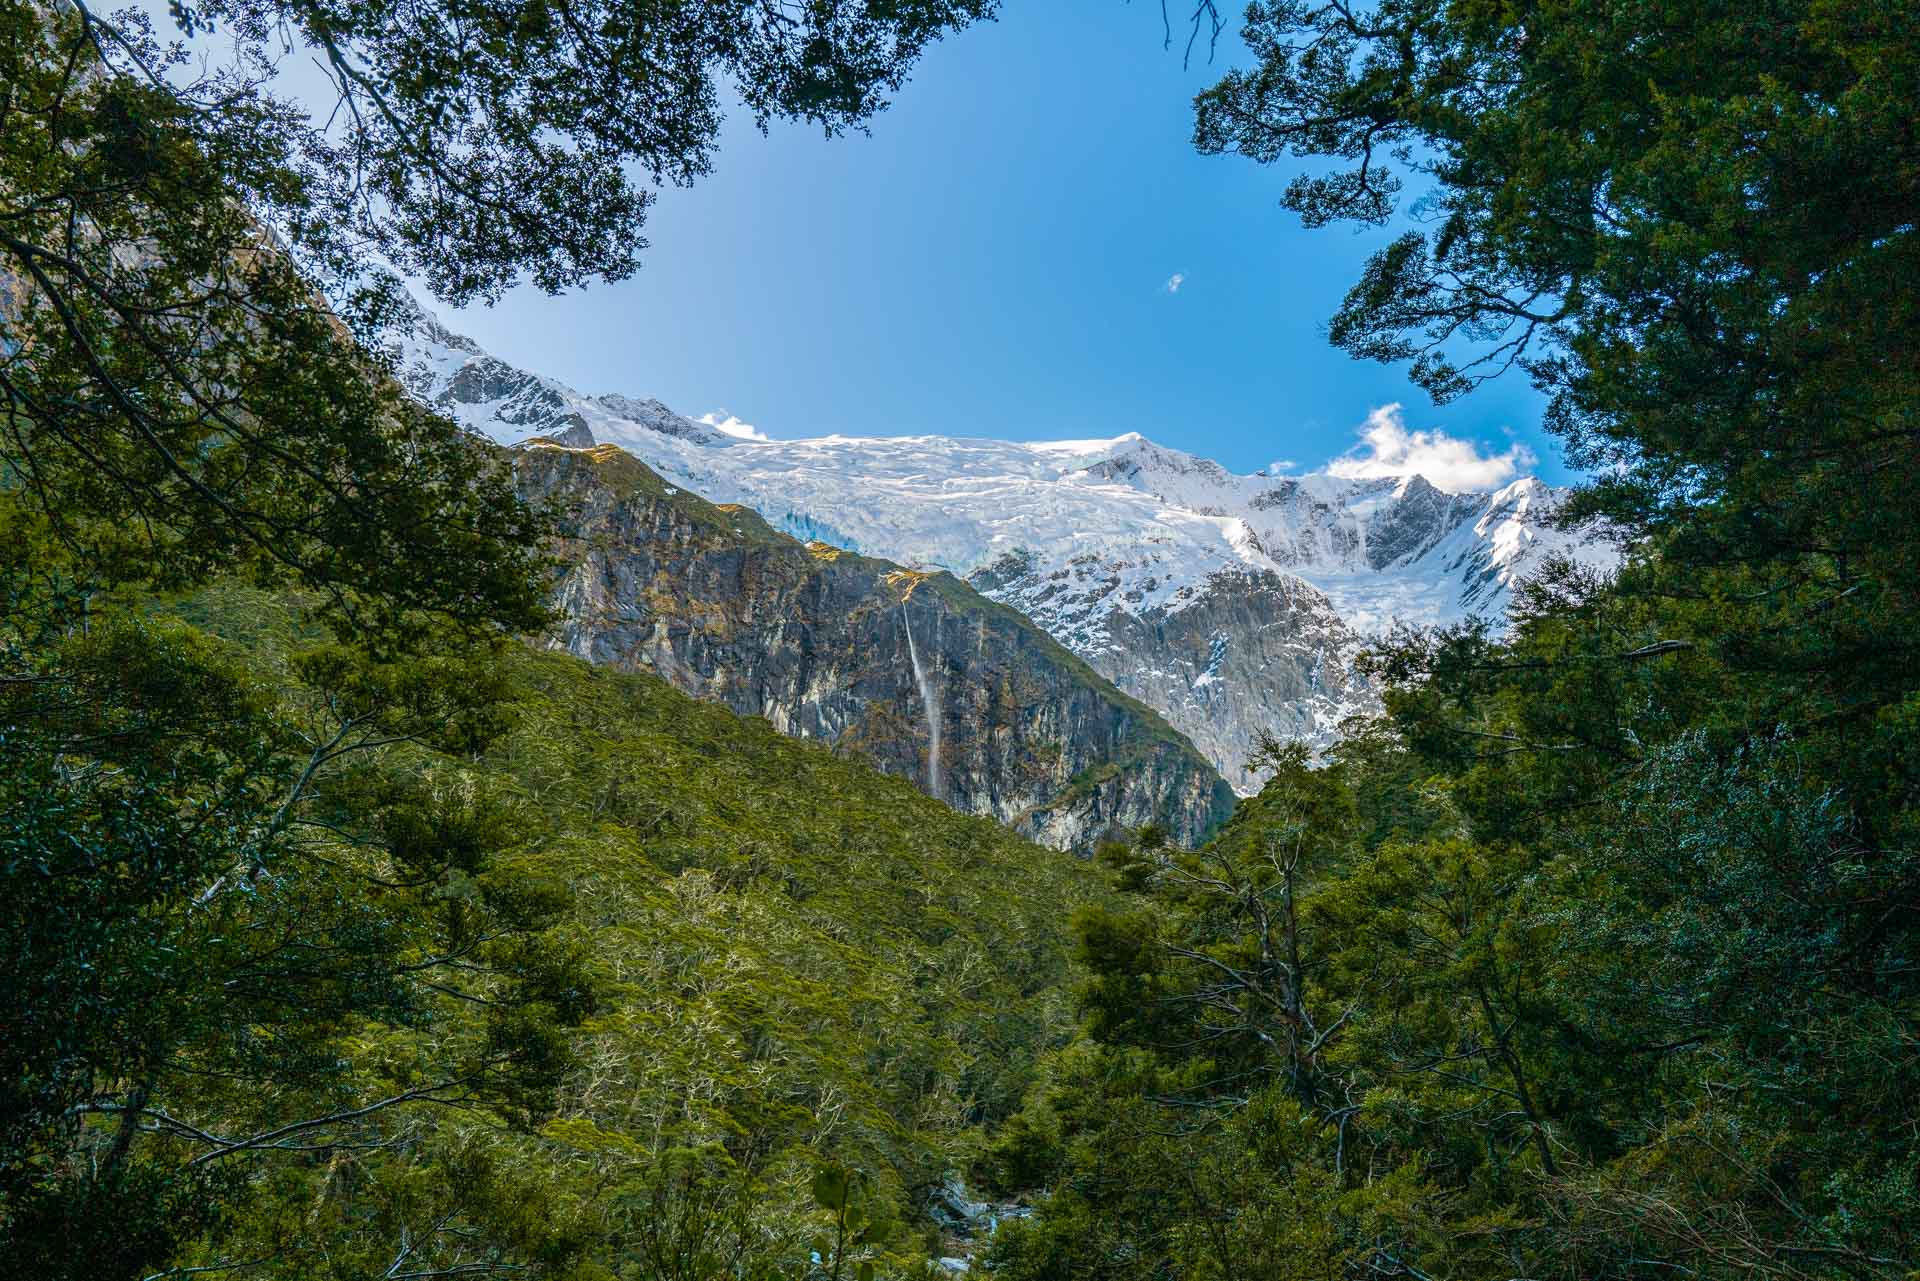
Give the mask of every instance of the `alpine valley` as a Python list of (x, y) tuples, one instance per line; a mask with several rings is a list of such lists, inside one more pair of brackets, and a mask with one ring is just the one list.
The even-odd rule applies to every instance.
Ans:
[[(931, 436), (774, 440), (622, 394), (588, 395), (500, 360), (423, 311), (399, 353), (401, 377), (416, 396), (497, 443), (606, 459), (611, 445), (645, 463), (653, 502), (687, 492), (764, 517), (730, 538), (766, 549), (775, 531), (809, 546), (777, 554), (784, 564), (826, 566), (839, 553), (868, 568), (856, 603), (832, 603), (838, 615), (781, 615), (797, 598), (755, 595), (740, 567), (670, 591), (636, 589), (632, 565), (644, 560), (649, 576), (674, 557), (653, 544), (686, 545), (685, 521), (631, 518), (574, 530), (558, 602), (566, 618), (553, 643), (594, 661), (657, 672), (691, 693), (720, 700), (799, 736), (823, 737), (934, 788), (959, 809), (996, 816), (1053, 845), (1082, 844), (1106, 824), (1153, 819), (1190, 838), (1216, 822), (1226, 805), (1157, 738), (1161, 716), (1241, 795), (1259, 787), (1249, 762), (1262, 733), (1324, 749), (1348, 717), (1378, 705), (1354, 661), (1368, 639), (1399, 625), (1436, 626), (1479, 616), (1500, 623), (1515, 584), (1558, 555), (1604, 570), (1618, 554), (1601, 529), (1555, 527), (1566, 492), (1524, 477), (1492, 493), (1447, 493), (1420, 476), (1242, 475), (1131, 433), (1107, 439), (1026, 443)], [(1023, 639), (991, 674), (981, 669), (988, 601), (1022, 615), (1112, 685), (1102, 695)], [(584, 470), (522, 459), (523, 490), (577, 483)], [(1080, 690), (1078, 711), (1052, 696), (1024, 706), (1003, 705), (1013, 687)], [(1136, 760), (1153, 739), (1154, 770), (1096, 770), (1118, 752)], [(999, 765), (964, 754), (997, 742)], [(932, 573), (940, 589), (922, 596), (906, 590)], [(1100, 773), (1117, 778), (1104, 798), (1096, 787)], [(924, 655), (895, 654), (915, 638)], [(1074, 737), (1097, 723), (1092, 746)], [(938, 679), (921, 680), (923, 656)]]

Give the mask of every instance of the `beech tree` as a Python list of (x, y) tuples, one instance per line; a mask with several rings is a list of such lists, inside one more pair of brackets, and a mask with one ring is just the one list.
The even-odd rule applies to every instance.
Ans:
[(1920, 201), (1910, 96), (1920, 70), (1912, 15), (1900, 6), (1780, 0), (1676, 6), (1594, 2), (1559, 5), (1387, 0), (1370, 8), (1333, 0), (1263, 0), (1248, 7), (1245, 34), (1256, 65), (1229, 73), (1197, 99), (1196, 140), (1202, 152), (1330, 159), (1334, 167), (1293, 177), (1283, 199), (1308, 224), (1388, 225), (1414, 196), (1424, 228), (1403, 231), (1374, 256), (1332, 320), (1333, 342), (1356, 356), (1409, 363), (1413, 379), (1445, 401), (1508, 369), (1524, 370), (1554, 397), (1549, 423), (1570, 441), (1574, 464), (1617, 473), (1595, 489), (1603, 508), (1636, 528), (1686, 526), (1727, 498), (1745, 514), (1741, 523), (1712, 525), (1725, 554), (1785, 554), (1868, 542), (1848, 521), (1860, 484), (1891, 505), (1887, 529), (1910, 516), (1886, 466), (1913, 446), (1920, 245), (1913, 230)]
[[(512, 718), (499, 667), (504, 642), (545, 625), (544, 516), (517, 499), (501, 455), (405, 397), (378, 343), (405, 311), (390, 264), (454, 303), (492, 297), (522, 278), (551, 291), (633, 271), (652, 182), (689, 182), (709, 169), (726, 79), (761, 120), (794, 117), (836, 132), (870, 120), (928, 41), (991, 10), (991, 3), (235, 4), (174, 5), (172, 42), (136, 11), (107, 16), (80, 0), (0, 0), (0, 924), (0, 1257), (33, 1276), (102, 1278), (266, 1269), (307, 1276), (340, 1228), (314, 1224), (315, 1199), (287, 1195), (254, 1257), (219, 1250), (246, 1199), (304, 1161), (343, 1163), (371, 1183), (386, 1169), (399, 1230), (354, 1249), (390, 1277), (523, 1270), (508, 1254), (558, 1272), (580, 1253), (564, 1216), (540, 1212), (542, 1191), (486, 1157), (487, 1145), (448, 1146), (430, 1177), (390, 1154), (429, 1148), (422, 1111), (462, 1109), (503, 1130), (541, 1120), (571, 1062), (570, 1031), (594, 1008), (595, 992), (558, 927), (567, 896), (507, 865), (540, 838), (517, 799), (469, 768)], [(180, 593), (236, 577), (291, 593), (308, 615), (263, 656), (152, 615), (179, 607)], [(275, 93), (275, 58), (317, 50), (338, 95), (317, 114)], [(209, 31), (233, 53), (225, 64), (200, 64), (193, 39)], [(155, 1274), (195, 1241), (206, 1260)]]
[[(909, 3), (471, 4), (448, 6), (218, 3), (173, 7), (185, 36), (212, 30), (234, 47), (231, 61), (201, 69), (188, 42), (164, 43), (137, 12), (104, 17), (83, 3), (10, 0), (0, 12), (0, 418), (10, 470), (29, 506), (101, 573), (176, 584), (213, 569), (252, 568), (332, 593), (339, 615), (422, 608), (523, 629), (538, 619), (530, 550), (542, 529), (452, 428), (409, 404), (364, 351), (399, 314), (394, 280), (377, 263), (417, 275), (446, 302), (493, 296), (523, 277), (549, 291), (632, 272), (653, 181), (688, 183), (710, 168), (726, 78), (763, 124), (780, 115), (839, 131), (869, 121), (930, 39), (992, 11), (990, 0)], [(321, 117), (275, 94), (275, 58), (317, 49), (338, 96)]]
[[(1629, 545), (1616, 574), (1557, 565), (1517, 589), (1510, 617), (1378, 642), (1366, 660), (1386, 713), (1329, 754), (1361, 822), (1298, 892), (1318, 955), (1308, 995), (1346, 1020), (1318, 1063), (1322, 1105), (1245, 1135), (1235, 1128), (1267, 1100), (1221, 1082), (1230, 1047), (1278, 1080), (1289, 1052), (1164, 1031), (1174, 1010), (1149, 944), (1166, 937), (1218, 973), (1171, 875), (1122, 877), (1137, 910), (1086, 922), (1088, 1034), (1019, 1129), (1024, 1167), (1051, 1170), (1059, 1195), (995, 1241), (997, 1273), (1017, 1279), (1094, 1275), (1399, 1278), (1897, 1278), (1916, 1268), (1916, 940), (1920, 938), (1920, 695), (1916, 691), (1916, 338), (1920, 336), (1920, 141), (1913, 127), (1920, 29), (1911, 5), (1793, 0), (1729, 3), (1255, 0), (1244, 25), (1253, 58), (1197, 98), (1199, 148), (1297, 167), (1283, 199), (1308, 224), (1393, 228), (1332, 317), (1330, 338), (1349, 354), (1402, 364), (1443, 403), (1499, 376), (1529, 376), (1551, 397), (1548, 424), (1594, 477), (1566, 509)], [(1330, 1259), (1240, 1249), (1208, 1273), (1183, 1253), (1196, 1241), (1224, 1260), (1244, 1226), (1272, 1205), (1331, 1230)], [(1265, 931), (1225, 912), (1197, 919), (1252, 953)], [(1197, 861), (1218, 864), (1235, 853), (1233, 825)], [(1155, 1135), (1201, 1133), (1155, 1162)]]

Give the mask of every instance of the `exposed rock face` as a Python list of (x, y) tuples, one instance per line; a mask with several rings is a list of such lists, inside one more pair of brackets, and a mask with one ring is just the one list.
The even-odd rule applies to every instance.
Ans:
[(1399, 483), (1390, 500), (1365, 532), (1365, 554), (1367, 567), (1381, 571), (1394, 564), (1414, 561), (1435, 547), (1448, 531), (1483, 513), (1484, 501), (1478, 496), (1451, 495), (1441, 491), (1417, 474)]
[(1074, 649), (1124, 692), (1163, 712), (1242, 794), (1257, 790), (1263, 779), (1246, 767), (1262, 733), (1319, 747), (1332, 742), (1344, 718), (1378, 707), (1372, 689), (1352, 668), (1361, 643), (1323, 594), (1298, 578), (1269, 571), (1228, 569), (1217, 572), (1198, 588), (1173, 602), (1123, 608), (1105, 599), (1121, 587), (1096, 559), (1063, 571), (1024, 553), (1013, 553), (968, 579), (987, 596), (1017, 607), (1053, 635), (1071, 637)]
[[(924, 574), (818, 543), (803, 546), (743, 507), (717, 507), (667, 482), (617, 448), (571, 449), (538, 439), (515, 455), (519, 488), (532, 501), (559, 500), (568, 509), (556, 601), (565, 618), (550, 643), (596, 663), (655, 672), (690, 693), (766, 719), (788, 735), (822, 739), (921, 785), (964, 812), (991, 816), (1055, 848), (1086, 846), (1111, 827), (1160, 822), (1177, 841), (1197, 842), (1231, 810), (1232, 791), (1192, 745), (1149, 708), (1120, 692), (1018, 613), (987, 600), (951, 574)], [(938, 760), (930, 758), (935, 718), (940, 727)], [(926, 677), (925, 698), (914, 674), (915, 654)]]

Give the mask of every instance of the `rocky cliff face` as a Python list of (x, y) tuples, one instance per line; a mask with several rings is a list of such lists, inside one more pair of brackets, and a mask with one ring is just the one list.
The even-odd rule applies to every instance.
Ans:
[(968, 579), (987, 596), (1014, 606), (1055, 636), (1071, 638), (1072, 647), (1122, 691), (1163, 712), (1240, 793), (1256, 791), (1264, 779), (1246, 767), (1262, 733), (1319, 747), (1332, 742), (1343, 719), (1378, 707), (1376, 696), (1352, 664), (1362, 643), (1333, 610), (1326, 596), (1297, 578), (1264, 570), (1222, 569), (1172, 603), (1137, 603), (1127, 609), (1108, 599), (1123, 583), (1097, 559), (1055, 568), (1027, 553), (1010, 553)]
[(914, 781), (961, 811), (989, 815), (1055, 848), (1088, 845), (1109, 827), (1158, 822), (1182, 842), (1196, 842), (1230, 811), (1233, 793), (1195, 748), (1148, 707), (1122, 693), (1015, 611), (991, 602), (949, 574), (916, 572), (819, 543), (801, 545), (744, 507), (715, 506), (673, 485), (617, 447), (577, 449), (538, 439), (515, 455), (519, 488), (532, 501), (556, 500), (567, 513), (556, 601), (565, 618), (550, 643), (596, 663), (655, 672), (690, 693), (766, 719), (787, 734), (822, 739)]

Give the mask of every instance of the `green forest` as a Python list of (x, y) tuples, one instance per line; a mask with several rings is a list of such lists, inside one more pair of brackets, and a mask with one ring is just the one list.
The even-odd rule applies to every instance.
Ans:
[[(647, 1281), (934, 1277), (947, 1250), (927, 1201), (952, 1179), (1012, 1205), (975, 1268), (1016, 1281), (1920, 1278), (1920, 8), (1891, 0), (1256, 0), (1243, 16), (1252, 64), (1226, 71), (1193, 104), (1195, 146), (1283, 172), (1289, 210), (1326, 234), (1423, 215), (1370, 260), (1327, 327), (1336, 349), (1407, 368), (1443, 404), (1494, 378), (1529, 379), (1551, 399), (1546, 423), (1589, 477), (1565, 518), (1606, 521), (1624, 554), (1615, 574), (1560, 565), (1520, 589), (1510, 626), (1399, 632), (1363, 659), (1386, 704), (1321, 759), (1276, 738), (1260, 748), (1264, 783), (1200, 849), (1115, 830), (1090, 859), (1040, 848), (816, 743), (542, 647), (555, 515), (516, 497), (506, 456), (404, 394), (382, 335), (402, 316), (401, 271), (450, 304), (631, 274), (655, 191), (710, 172), (725, 91), (760, 118), (857, 132), (898, 92), (926, 47), (994, 14), (991, 0), (458, 0), (175, 0), (164, 19), (57, 0), (0, 0), (0, 1274), (6, 1281), (490, 1277)], [(336, 119), (277, 95), (266, 51), (293, 32), (331, 72)], [(234, 41), (232, 67), (196, 63), (166, 24)]]

